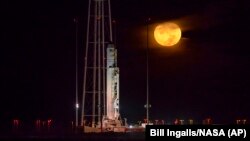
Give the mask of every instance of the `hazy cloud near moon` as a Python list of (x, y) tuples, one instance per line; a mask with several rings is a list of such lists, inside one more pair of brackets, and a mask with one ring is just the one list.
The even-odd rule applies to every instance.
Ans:
[(180, 25), (182, 30), (185, 31), (199, 29), (205, 29), (220, 25), (232, 21), (235, 15), (234, 14), (237, 9), (238, 7), (239, 9), (239, 2), (231, 0), (226, 1), (213, 3), (212, 3), (206, 6), (200, 13), (183, 17), (173, 21)]

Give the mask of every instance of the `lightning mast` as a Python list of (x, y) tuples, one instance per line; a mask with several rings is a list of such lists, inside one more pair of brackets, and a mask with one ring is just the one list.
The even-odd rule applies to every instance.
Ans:
[(86, 44), (84, 61), (83, 88), (82, 105), (81, 122), (81, 126), (88, 126), (94, 128), (109, 128), (110, 123), (117, 120), (120, 115), (119, 114), (119, 70), (117, 66), (117, 55), (115, 47), (113, 43), (112, 31), (111, 8), (110, 0), (89, 0), (88, 9)]

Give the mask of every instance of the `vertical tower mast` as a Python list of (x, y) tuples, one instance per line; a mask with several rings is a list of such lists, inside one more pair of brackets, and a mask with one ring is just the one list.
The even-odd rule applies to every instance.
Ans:
[(76, 83), (75, 81), (76, 86), (76, 90), (75, 97), (76, 95), (75, 104), (76, 104), (75, 107), (76, 108), (75, 111), (76, 109), (75, 114), (75, 125), (77, 128), (78, 124), (78, 112), (79, 108), (78, 97), (78, 21), (77, 16), (75, 19), (74, 17), (74, 21), (76, 24), (75, 35), (76, 41), (75, 48), (75, 52), (76, 58), (75, 56), (76, 65), (76, 69), (75, 67), (76, 71), (76, 80), (75, 78)]
[(84, 62), (83, 90), (82, 103), (81, 125), (84, 126), (86, 120), (92, 127), (101, 126), (102, 120), (102, 116), (106, 117), (107, 113), (106, 108), (107, 110), (107, 94), (106, 90), (107, 86), (106, 82), (107, 78), (106, 73), (106, 52), (108, 44), (113, 41), (112, 34), (111, 10), (110, 0), (89, 0), (88, 11), (87, 27), (86, 44)]

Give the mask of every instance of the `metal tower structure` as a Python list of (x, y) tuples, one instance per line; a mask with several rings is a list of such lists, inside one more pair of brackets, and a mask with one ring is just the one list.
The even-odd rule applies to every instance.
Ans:
[(117, 55), (116, 50), (113, 43), (112, 31), (111, 8), (110, 0), (89, 0), (88, 9), (87, 29), (86, 42), (85, 54), (84, 61), (83, 92), (82, 101), (81, 126), (88, 126), (94, 128), (108, 128), (110, 121), (117, 121), (120, 115), (119, 114), (119, 70), (117, 66)]
[(74, 21), (76, 25), (75, 28), (76, 28), (75, 31), (75, 36), (76, 40), (75, 43), (76, 41), (75, 48), (75, 54), (76, 58), (75, 56), (76, 66), (75, 64), (76, 69), (74, 70), (76, 70), (75, 77), (76, 78), (75, 81), (76, 90), (75, 88), (76, 92), (75, 90), (76, 93), (75, 94), (76, 97), (75, 102), (76, 106), (75, 104), (75, 111), (76, 109), (75, 114), (75, 125), (77, 128), (78, 124), (78, 113), (79, 107), (78, 92), (78, 18), (76, 18), (78, 17), (74, 18)]

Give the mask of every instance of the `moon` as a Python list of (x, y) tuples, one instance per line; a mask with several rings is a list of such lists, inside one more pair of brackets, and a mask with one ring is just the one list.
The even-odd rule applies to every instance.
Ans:
[(160, 24), (157, 26), (156, 27), (154, 31), (154, 35), (155, 39), (157, 42), (158, 43), (163, 46), (172, 46), (178, 43), (181, 37), (181, 31), (180, 27), (176, 24), (174, 23), (168, 22), (166, 23)]

